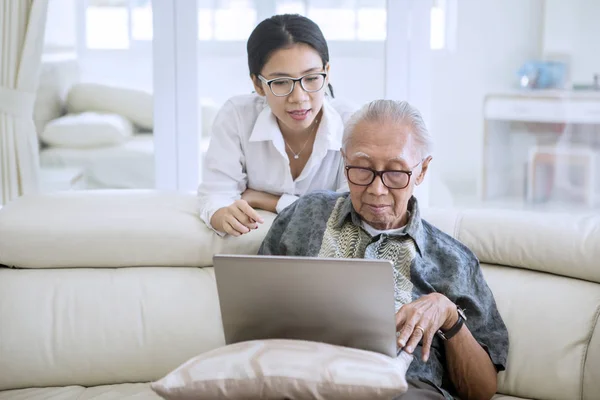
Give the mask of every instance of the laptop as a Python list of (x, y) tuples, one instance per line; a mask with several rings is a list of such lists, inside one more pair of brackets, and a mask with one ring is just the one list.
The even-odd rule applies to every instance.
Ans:
[(376, 260), (268, 256), (214, 255), (213, 261), (226, 344), (262, 339), (293, 339), (314, 341), (377, 352), (393, 357), (397, 355), (395, 319), (393, 265), (390, 261)]

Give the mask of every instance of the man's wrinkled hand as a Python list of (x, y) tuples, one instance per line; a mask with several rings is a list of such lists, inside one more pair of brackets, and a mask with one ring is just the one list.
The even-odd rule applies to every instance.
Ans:
[(456, 305), (443, 295), (438, 293), (431, 293), (420, 298), (410, 303), (403, 305), (396, 314), (396, 329), (399, 334), (397, 338), (398, 342), (398, 346), (408, 353), (412, 354), (420, 341), (422, 340), (422, 355), (423, 361), (427, 361), (429, 357), (433, 337), (440, 328), (447, 328), (452, 327), (459, 317), (456, 310)]

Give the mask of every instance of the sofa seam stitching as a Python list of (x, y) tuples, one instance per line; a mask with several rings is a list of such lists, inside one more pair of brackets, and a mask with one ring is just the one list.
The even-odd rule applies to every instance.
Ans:
[(586, 367), (589, 352), (589, 348), (600, 318), (600, 306), (596, 308), (595, 315), (593, 319), (592, 329), (590, 330), (582, 359), (582, 369), (580, 384), (580, 399), (583, 400), (584, 396), (584, 386)]

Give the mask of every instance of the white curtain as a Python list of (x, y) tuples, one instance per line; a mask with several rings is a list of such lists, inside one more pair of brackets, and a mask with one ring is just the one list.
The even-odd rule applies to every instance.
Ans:
[(48, 0), (0, 0), (0, 205), (5, 204), (21, 195), (37, 190), (39, 165), (38, 140), (33, 119), (33, 109), (41, 65)]

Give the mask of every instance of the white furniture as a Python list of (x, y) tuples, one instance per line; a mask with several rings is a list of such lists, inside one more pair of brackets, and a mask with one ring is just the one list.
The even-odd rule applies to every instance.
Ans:
[[(101, 86), (96, 90), (98, 96), (90, 95), (95, 90), (86, 90), (86, 96), (82, 95), (79, 70), (78, 60), (71, 56), (64, 58), (44, 60), (34, 109), (34, 118), (39, 137), (49, 122), (65, 115), (70, 104), (77, 100), (78, 108), (73, 108), (73, 112), (85, 112), (87, 107), (93, 108), (110, 107), (112, 112), (122, 113), (133, 121), (145, 123), (145, 128), (123, 143), (111, 146), (100, 146), (88, 148), (75, 148), (52, 146), (45, 147), (40, 152), (40, 165), (44, 168), (79, 168), (83, 170), (86, 189), (147, 189), (155, 187), (155, 172), (154, 139), (151, 128), (152, 118), (152, 96), (141, 96), (139, 103), (131, 103), (130, 97), (125, 96), (116, 110), (114, 100), (108, 104), (111, 97), (106, 93), (111, 91)], [(210, 139), (210, 129), (219, 107), (209, 99), (202, 98), (199, 112), (202, 119), (202, 129), (200, 133), (199, 144), (200, 154), (204, 154), (207, 150)], [(128, 90), (124, 88), (117, 88), (116, 93), (123, 92), (127, 94)], [(71, 93), (70, 88), (76, 89)]]
[[(504, 198), (519, 198), (532, 200), (536, 196), (532, 191), (537, 182), (533, 179), (535, 167), (532, 163), (539, 158), (559, 160), (575, 159), (583, 153), (588, 161), (585, 165), (584, 175), (589, 176), (591, 180), (585, 182), (586, 186), (576, 189), (585, 191), (584, 201), (588, 206), (593, 206), (600, 188), (595, 176), (597, 175), (595, 160), (600, 149), (597, 148), (600, 138), (586, 137), (590, 143), (576, 143), (577, 135), (575, 131), (581, 127), (592, 126), (600, 136), (600, 92), (588, 92), (544, 90), (489, 94), (484, 100), (484, 119), (483, 162), (479, 188), (481, 199), (486, 200)], [(565, 163), (558, 168), (568, 169), (569, 164)], [(514, 126), (517, 133), (510, 135)]]
[[(572, 197), (581, 198), (587, 206), (592, 207), (596, 204), (597, 196), (596, 182), (598, 153), (589, 147), (577, 145), (566, 147), (545, 145), (547, 146), (532, 146), (529, 150), (528, 164), (527, 197), (530, 202), (535, 201), (534, 197), (537, 192), (535, 187), (538, 182), (537, 176), (540, 168), (545, 166), (550, 169), (551, 179), (558, 186), (562, 186), (562, 189), (570, 193)], [(569, 185), (568, 179), (560, 179), (556, 174), (568, 174), (572, 166), (581, 166), (583, 183), (579, 188), (573, 185)]]
[[(214, 253), (254, 254), (274, 217), (264, 212), (265, 225), (241, 238), (219, 238), (208, 230), (197, 218), (195, 195), (126, 190), (122, 191), (76, 191), (24, 196), (0, 209), (0, 263), (19, 269), (0, 267), (0, 399), (157, 399), (146, 382), (158, 379), (189, 358), (224, 344), (212, 259)], [(467, 245), (478, 256), (510, 335), (510, 348), (506, 372), (499, 374), (499, 399), (598, 399), (600, 384), (600, 215), (545, 214), (511, 211), (425, 209), (424, 218)]]
[(82, 168), (72, 167), (61, 167), (49, 168), (40, 168), (39, 179), (39, 188), (41, 192), (49, 192), (67, 190), (81, 189), (85, 188), (84, 172)]

